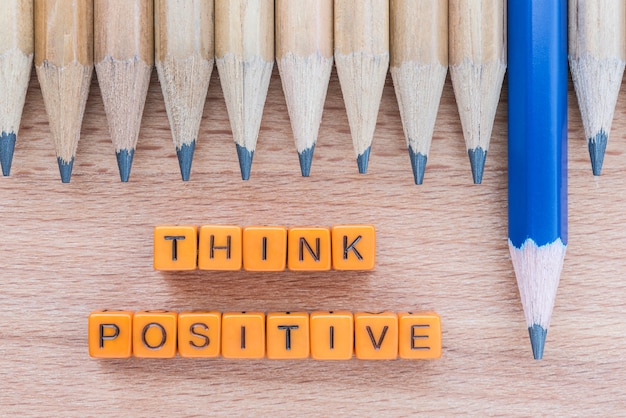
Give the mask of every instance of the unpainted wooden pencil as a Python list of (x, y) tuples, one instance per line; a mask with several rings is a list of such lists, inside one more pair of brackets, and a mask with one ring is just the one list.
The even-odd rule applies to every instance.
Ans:
[(622, 0), (569, 0), (569, 62), (575, 89), (577, 96), (592, 166), (592, 173), (598, 177), (601, 173), (605, 152), (610, 133), (614, 113), (626, 62), (626, 3)]
[(322, 117), (327, 90), (333, 63), (333, 0), (276, 0), (276, 59), (280, 74), (301, 169), (302, 176), (309, 176), (315, 146)]
[(183, 182), (189, 180), (192, 162), (208, 88), (214, 61), (214, 0), (155, 0), (155, 62), (161, 86)]
[(215, 35), (216, 63), (226, 104), (243, 180), (249, 179), (252, 162), (260, 127), (264, 107), (274, 62), (274, 0), (215, 0)]
[(134, 154), (137, 142), (154, 59), (154, 25), (153, 2), (144, 0), (96, 0), (94, 6), (94, 42), (95, 66), (113, 144), (115, 149), (121, 180), (125, 183), (129, 178)]
[(476, 185), (481, 183), (503, 80), (506, 69), (506, 33), (505, 0), (449, 0), (449, 35), (450, 73), (472, 172), (473, 180)]
[(448, 0), (391, 0), (390, 27), (390, 55), (391, 63), (390, 67), (414, 177), (415, 184), (422, 184), (441, 96), (448, 68)]
[(381, 99), (389, 63), (389, 0), (335, 0), (334, 9), (334, 31), (335, 63), (344, 100), (359, 172), (366, 173)]
[(0, 162), (4, 176), (9, 176), (17, 137), (19, 131), (23, 108), (30, 78), (34, 51), (33, 20), (33, 0), (3, 0), (0, 4), (0, 47), (0, 89), (2, 101), (0, 108)]
[(76, 152), (80, 136), (81, 127), (93, 71), (93, 0), (35, 0), (35, 66), (49, 120), (50, 130), (54, 140), (61, 179), (64, 183), (70, 182)]

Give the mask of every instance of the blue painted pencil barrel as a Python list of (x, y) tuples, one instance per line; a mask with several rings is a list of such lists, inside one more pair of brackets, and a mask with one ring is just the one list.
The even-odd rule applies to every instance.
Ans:
[(508, 151), (509, 201), (509, 238), (515, 247), (520, 248), (527, 239), (531, 239), (539, 246), (551, 243), (560, 238), (567, 245), (567, 0), (508, 0)]

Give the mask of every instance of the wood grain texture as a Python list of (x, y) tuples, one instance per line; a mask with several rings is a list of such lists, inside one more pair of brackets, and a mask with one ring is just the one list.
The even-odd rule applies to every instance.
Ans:
[[(537, 415), (621, 415), (626, 403), (624, 352), (626, 345), (626, 258), (625, 161), (626, 155), (626, 95), (620, 94), (603, 176), (594, 178), (588, 170), (588, 154), (575, 96), (570, 83), (570, 241), (543, 362), (533, 361), (523, 314), (507, 246), (506, 137), (506, 83), (498, 109), (483, 185), (473, 185), (450, 79), (446, 79), (424, 185), (414, 186), (392, 80), (387, 76), (376, 133), (377, 151), (366, 176), (355, 173), (348, 123), (335, 70), (331, 77), (314, 168), (309, 179), (301, 176), (277, 69), (272, 77), (255, 160), (255, 176), (242, 183), (217, 72), (213, 72), (201, 127), (191, 181), (181, 182), (160, 87), (153, 71), (131, 182), (120, 184), (110, 145), (99, 87), (93, 81), (71, 184), (61, 185), (38, 82), (32, 77), (11, 176), (0, 180), (0, 259), (3, 267), (0, 289), (0, 380), (0, 409), (5, 415), (84, 416), (95, 412), (106, 416), (228, 415), (369, 416), (448, 415), (457, 414), (522, 416)], [(190, 359), (97, 361), (87, 356), (87, 316), (100, 308), (119, 309), (313, 310), (318, 309), (378, 310), (436, 310), (443, 320), (443, 358), (435, 361), (346, 362), (195, 360)], [(152, 271), (152, 229), (156, 224), (193, 223), (319, 225), (358, 221), (374, 223), (378, 232), (377, 268), (374, 272), (280, 273), (211, 272), (165, 273)]]

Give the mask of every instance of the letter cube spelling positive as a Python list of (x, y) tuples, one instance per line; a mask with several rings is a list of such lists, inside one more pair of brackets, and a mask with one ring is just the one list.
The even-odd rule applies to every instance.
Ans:
[(310, 345), (309, 326), (309, 314), (306, 312), (271, 312), (267, 314), (266, 328), (267, 350), (267, 357), (270, 359), (299, 359), (308, 358)]
[(208, 312), (181, 312), (178, 316), (178, 352), (181, 357), (218, 357), (221, 351), (221, 313), (216, 311)]
[(222, 316), (222, 356), (225, 358), (263, 358), (265, 355), (265, 314), (262, 312), (225, 312)]
[(353, 314), (348, 311), (315, 311), (310, 314), (311, 352), (311, 358), (318, 360), (348, 360), (352, 358), (354, 349), (354, 321)]
[(396, 314), (392, 312), (372, 313), (361, 312), (354, 314), (355, 328), (355, 355), (357, 359), (372, 360), (397, 359), (398, 354), (398, 318)]
[(177, 346), (177, 324), (178, 320), (176, 312), (166, 311), (143, 311), (141, 312), (136, 312), (133, 319), (133, 353), (135, 357), (154, 358), (170, 358), (176, 356)]
[(127, 311), (97, 311), (91, 313), (88, 319), (88, 339), (89, 353), (91, 357), (100, 358), (127, 358), (131, 356), (132, 352), (132, 334), (133, 312)]

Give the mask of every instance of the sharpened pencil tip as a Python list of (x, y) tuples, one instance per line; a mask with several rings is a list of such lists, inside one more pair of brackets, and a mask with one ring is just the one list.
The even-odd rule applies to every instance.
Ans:
[(357, 161), (358, 169), (360, 174), (365, 174), (367, 173), (369, 158), (371, 147), (368, 147), (364, 152), (357, 157)]
[(66, 162), (61, 159), (62, 158), (57, 158), (61, 179), (62, 183), (68, 183), (70, 182), (73, 166), (74, 158), (72, 158), (70, 162)]
[(16, 133), (10, 133), (2, 132), (0, 139), (0, 161), (2, 168), (2, 172), (4, 176), (9, 176), (13, 157), (16, 140)]
[(479, 146), (474, 149), (468, 150), (468, 154), (473, 178), (474, 184), (481, 184), (483, 176), (485, 161), (486, 161), (487, 151), (482, 149), (483, 148)]
[(547, 334), (547, 330), (541, 326), (537, 324), (533, 324), (532, 327), (528, 327), (533, 354), (535, 360), (541, 360), (543, 356), (544, 347)]
[(588, 142), (588, 146), (592, 167), (592, 171), (594, 176), (600, 176), (602, 169), (605, 152), (608, 140), (608, 136), (604, 130), (602, 130), (596, 134), (595, 138), (590, 138)]
[(308, 177), (310, 174), (311, 165), (314, 152), (315, 144), (313, 144), (310, 148), (306, 149), (299, 153), (299, 157), (301, 172), (302, 177)]
[(236, 144), (237, 153), (239, 161), (242, 180), (248, 180), (250, 176), (251, 168), (254, 152), (248, 150), (244, 147)]
[(191, 166), (195, 149), (196, 140), (195, 139), (189, 144), (183, 144), (180, 148), (176, 150), (177, 155), (182, 179), (184, 181), (188, 181), (190, 177)]
[(410, 146), (408, 148), (414, 179), (416, 185), (421, 185), (423, 182), (427, 160), (427, 156), (419, 152), (415, 153)]
[(123, 149), (115, 153), (117, 159), (120, 176), (122, 182), (128, 182), (132, 165), (134, 153), (134, 149), (128, 150)]

